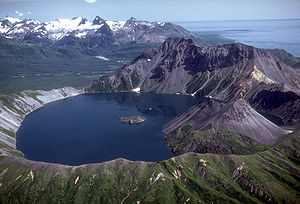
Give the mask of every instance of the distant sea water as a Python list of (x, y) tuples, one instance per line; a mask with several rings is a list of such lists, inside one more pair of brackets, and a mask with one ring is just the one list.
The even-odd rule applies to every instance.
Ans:
[(254, 46), (260, 48), (269, 48), (267, 49), (279, 48), (284, 49), (295, 56), (300, 57), (300, 19), (292, 19), (288, 20), (247, 20), (225, 21), (204, 21), (182, 22), (173, 22), (179, 25), (192, 32), (203, 35), (208, 34), (218, 34), (224, 37), (246, 44)]

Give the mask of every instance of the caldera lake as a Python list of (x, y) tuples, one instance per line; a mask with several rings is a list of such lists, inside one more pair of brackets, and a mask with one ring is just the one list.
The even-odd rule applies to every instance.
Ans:
[[(145, 161), (159, 161), (167, 159), (174, 155), (163, 141), (163, 134), (162, 129), (163, 125), (201, 100), (203, 98), (181, 95), (160, 94), (148, 93), (111, 93), (107, 94), (85, 94), (63, 100), (49, 104), (38, 110), (28, 115), (24, 120), (17, 133), (17, 149), (23, 152), (26, 158), (31, 160), (63, 164), (74, 165), (103, 162), (119, 158), (123, 158), (134, 161), (138, 160)], [(129, 124), (117, 122), (119, 117), (140, 116), (147, 118), (144, 122), (139, 124)]]

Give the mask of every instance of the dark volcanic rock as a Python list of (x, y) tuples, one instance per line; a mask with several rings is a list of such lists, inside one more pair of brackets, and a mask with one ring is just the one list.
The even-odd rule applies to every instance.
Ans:
[(96, 25), (100, 25), (104, 23), (106, 21), (98, 16), (97, 15), (93, 21), (93, 24)]
[(103, 26), (96, 31), (96, 34), (101, 34), (109, 36), (113, 36), (113, 32), (112, 31), (106, 23), (104, 23)]
[(241, 97), (245, 97), (253, 94), (253, 90), (262, 82), (269, 84), (284, 84), (292, 90), (299, 92), (300, 82), (300, 71), (288, 66), (279, 60), (266, 50), (256, 48), (238, 43), (212, 47), (202, 46), (196, 41), (191, 39), (175, 38), (168, 38), (159, 48), (153, 49), (149, 49), (132, 61), (117, 72), (109, 76), (105, 76), (92, 84), (88, 91), (95, 92), (128, 91), (138, 87), (143, 91), (151, 91), (159, 93), (169, 93), (196, 94), (204, 96), (208, 95), (223, 100), (233, 101)]
[(282, 84), (277, 86), (271, 85), (261, 84), (255, 94), (249, 99), (249, 104), (257, 110), (271, 114), (281, 117), (285, 125), (292, 125), (296, 123), (296, 121), (300, 120), (300, 95), (290, 90), (286, 90)]
[(0, 25), (3, 27), (8, 27), (12, 26), (12, 24), (9, 20), (6, 19), (2, 20), (2, 21)]
[(135, 17), (130, 17), (132, 18), (128, 19), (124, 25), (124, 27), (133, 27), (137, 25), (137, 19), (133, 18)]
[(299, 62), (295, 64), (292, 66), (297, 69), (300, 69), (300, 62)]
[(42, 32), (46, 29), (42, 27), (38, 32), (34, 32), (34, 31), (26, 33), (26, 34), (23, 39), (26, 43), (30, 43), (37, 44), (37, 43), (44, 44), (51, 44), (51, 42), (48, 38), (48, 35), (47, 34), (43, 35), (41, 35), (41, 31)]

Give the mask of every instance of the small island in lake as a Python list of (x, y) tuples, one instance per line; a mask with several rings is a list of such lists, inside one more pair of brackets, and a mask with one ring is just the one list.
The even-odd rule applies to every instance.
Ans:
[(139, 116), (132, 116), (128, 117), (121, 117), (117, 120), (122, 123), (133, 124), (138, 124), (143, 123), (146, 119), (145, 117)]

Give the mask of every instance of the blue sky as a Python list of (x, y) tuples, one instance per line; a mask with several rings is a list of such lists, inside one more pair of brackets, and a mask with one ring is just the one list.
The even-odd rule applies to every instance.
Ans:
[(0, 18), (7, 16), (25, 18), (31, 18), (44, 21), (54, 20), (58, 18), (70, 18), (79, 16), (87, 18), (91, 20), (97, 15), (105, 19), (116, 20), (126, 20), (132, 16), (138, 19), (153, 21), (183, 21), (236, 20), (267, 19), (285, 19), (300, 18), (300, 0), (0, 0)]

